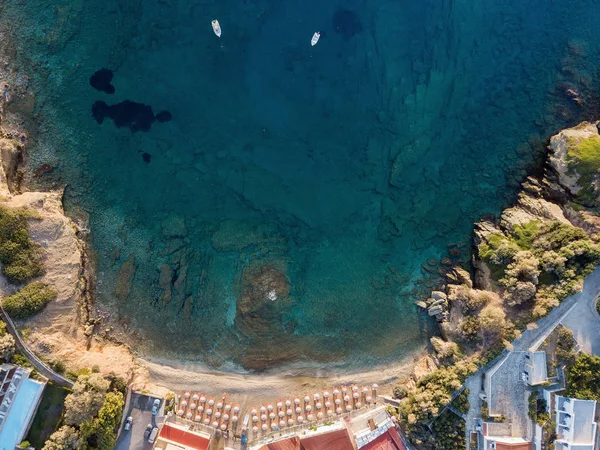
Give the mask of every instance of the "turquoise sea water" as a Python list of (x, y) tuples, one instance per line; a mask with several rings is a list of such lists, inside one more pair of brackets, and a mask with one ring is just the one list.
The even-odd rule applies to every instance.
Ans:
[[(510, 202), (536, 151), (554, 130), (580, 119), (584, 113), (565, 92), (574, 88), (590, 109), (599, 60), (600, 32), (596, 24), (600, 3), (594, 0), (504, 0), (387, 0), (322, 2), (315, 0), (162, 0), (156, 1), (6, 0), (1, 19), (11, 21), (19, 58), (30, 73), (41, 127), (31, 157), (32, 170), (48, 163), (54, 168), (41, 177), (43, 185), (67, 185), (66, 208), (74, 215), (88, 214), (97, 267), (97, 305), (111, 313), (126, 339), (145, 354), (200, 361), (214, 368), (259, 370), (289, 364), (299, 367), (356, 369), (396, 360), (425, 343), (427, 323), (414, 306), (425, 260), (447, 257), (449, 243), (469, 243), (473, 222)], [(151, 131), (133, 133), (106, 120), (100, 125), (91, 117), (92, 103), (100, 100), (112, 105), (127, 99), (153, 106), (154, 113), (168, 109), (173, 121), (153, 124)], [(102, 68), (113, 70), (114, 95), (93, 90), (89, 76)], [(209, 21), (219, 19), (223, 33), (220, 39), (213, 34)], [(316, 30), (323, 34), (314, 48), (309, 41)]]

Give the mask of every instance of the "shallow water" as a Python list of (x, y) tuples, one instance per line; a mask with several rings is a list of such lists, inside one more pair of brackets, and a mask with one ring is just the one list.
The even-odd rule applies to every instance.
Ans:
[[(599, 32), (593, 18), (600, 14), (600, 3), (594, 0), (561, 1), (391, 0), (321, 2), (316, 0), (170, 1), (8, 0), (1, 15), (13, 21), (20, 55), (31, 74), (41, 126), (31, 163), (33, 169), (47, 162), (55, 168), (44, 176), (44, 183), (68, 184), (66, 204), (72, 214), (88, 213), (98, 270), (98, 305), (111, 308), (140, 352), (200, 361), (214, 368), (260, 370), (285, 364), (353, 370), (398, 359), (425, 344), (427, 322), (414, 307), (425, 260), (447, 257), (449, 243), (469, 243), (473, 222), (485, 214), (495, 214), (511, 200), (536, 150), (552, 131), (581, 117), (564, 91), (570, 87), (587, 93), (597, 72)], [(100, 125), (92, 118), (92, 104), (100, 99), (110, 105), (126, 100), (152, 105), (154, 113), (168, 109), (173, 121), (153, 124), (150, 131), (133, 133), (107, 119)], [(116, 92), (112, 95), (92, 89), (88, 78), (100, 68), (111, 68)], [(217, 39), (209, 22), (218, 17), (224, 33)], [(322, 33), (319, 43), (311, 48), (310, 38), (317, 29)]]

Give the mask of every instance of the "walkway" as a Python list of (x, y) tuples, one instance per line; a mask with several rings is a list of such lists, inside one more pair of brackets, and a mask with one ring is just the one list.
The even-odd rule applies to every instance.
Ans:
[[(586, 342), (594, 351), (600, 351), (600, 320), (595, 312), (595, 301), (600, 291), (600, 266), (585, 279), (582, 291), (571, 296), (566, 299), (546, 316), (538, 321), (536, 328), (523, 332), (522, 337), (512, 342), (513, 352), (506, 351), (497, 359), (467, 379), (465, 383), (471, 391), (469, 397), (469, 401), (481, 392), (481, 372), (489, 372), (494, 374), (494, 378), (499, 377), (496, 384), (500, 389), (495, 393), (506, 393), (507, 398), (487, 398), (491, 413), (501, 413), (510, 418), (526, 415), (527, 409), (522, 408), (528, 404), (524, 402), (524, 383), (520, 378), (520, 373), (524, 364), (526, 352), (536, 349), (547, 337), (559, 323), (563, 323), (570, 328), (574, 327), (575, 337), (579, 340), (581, 335), (582, 342)], [(467, 446), (469, 450), (469, 432), (475, 428), (477, 419), (481, 419), (481, 403), (477, 400), (470, 403), (470, 408), (466, 418), (467, 440)], [(526, 430), (529, 434), (529, 426), (525, 426), (523, 420), (518, 420), (515, 432)], [(590, 314), (590, 306), (593, 305), (594, 314)], [(497, 410), (492, 410), (495, 405)], [(508, 397), (512, 396), (512, 402)]]
[(7, 331), (13, 336), (17, 348), (28, 360), (31, 365), (42, 375), (51, 381), (58, 385), (72, 389), (74, 382), (62, 376), (51, 369), (34, 354), (26, 345), (19, 334), (15, 325), (3, 308), (0, 305), (0, 316), (6, 324)]

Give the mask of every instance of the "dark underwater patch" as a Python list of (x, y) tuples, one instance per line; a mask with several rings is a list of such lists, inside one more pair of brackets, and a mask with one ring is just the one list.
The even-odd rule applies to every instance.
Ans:
[(95, 89), (104, 92), (108, 94), (113, 94), (115, 91), (115, 87), (111, 83), (113, 77), (113, 73), (111, 70), (103, 68), (95, 72), (90, 78), (90, 85)]
[(142, 158), (145, 163), (150, 163), (151, 161), (151, 154), (150, 154), (146, 152), (142, 152)]
[[(98, 101), (93, 104), (92, 109), (92, 115), (98, 124), (102, 124), (105, 118), (111, 119), (118, 128), (126, 127), (130, 129), (132, 133), (139, 131), (149, 131), (152, 125), (157, 119), (154, 114), (151, 106), (127, 100), (126, 100), (114, 105), (109, 105), (103, 101)], [(163, 120), (159, 120), (161, 123), (170, 120), (171, 115), (168, 111), (161, 112)]]
[(353, 11), (341, 8), (337, 10), (334, 14), (332, 21), (333, 27), (336, 33), (341, 34), (345, 39), (349, 39), (362, 31), (363, 28), (358, 15)]
[(172, 117), (171, 113), (167, 111), (162, 111), (157, 114), (156, 113), (155, 119), (159, 122), (166, 122), (171, 121)]

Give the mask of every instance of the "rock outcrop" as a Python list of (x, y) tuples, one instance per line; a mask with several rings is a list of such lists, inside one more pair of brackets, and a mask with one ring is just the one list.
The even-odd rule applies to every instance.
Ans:
[(596, 140), (600, 140), (597, 123), (593, 124), (588, 122), (584, 122), (575, 127), (563, 130), (551, 138), (549, 149), (549, 162), (551, 166), (558, 175), (558, 183), (574, 196), (580, 193), (581, 189), (583, 188), (580, 184), (580, 179), (583, 174), (577, 169), (577, 160), (578, 156), (574, 150), (579, 144)]

